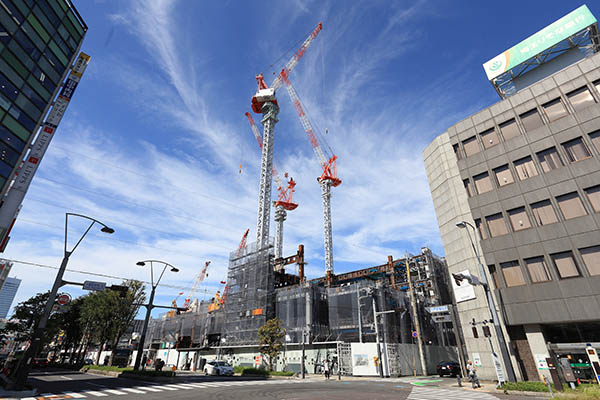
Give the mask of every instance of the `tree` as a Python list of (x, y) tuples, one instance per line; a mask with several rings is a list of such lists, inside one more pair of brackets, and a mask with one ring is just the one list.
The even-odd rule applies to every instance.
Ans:
[[(11, 318), (6, 324), (4, 328), (0, 330), (0, 337), (3, 342), (10, 337), (17, 343), (25, 342), (30, 340), (44, 312), (49, 296), (49, 292), (39, 293), (27, 300), (15, 306), (13, 314)], [(57, 329), (54, 315), (49, 321), (46, 331), (42, 340), (43, 344), (48, 343), (54, 336)]]
[(86, 297), (80, 297), (75, 299), (65, 306), (63, 312), (56, 314), (56, 323), (60, 331), (64, 332), (61, 340), (60, 347), (65, 350), (61, 361), (63, 361), (69, 349), (72, 349), (69, 361), (72, 365), (75, 359), (74, 354), (76, 349), (83, 339), (84, 335), (84, 328), (81, 323), (81, 310)]
[(258, 335), (260, 346), (260, 353), (267, 357), (270, 372), (273, 370), (273, 363), (283, 347), (282, 340), (286, 333), (281, 320), (277, 318), (270, 319), (258, 330)]
[(110, 344), (112, 349), (109, 362), (111, 365), (116, 348), (119, 340), (130, 326), (138, 311), (141, 303), (145, 300), (145, 292), (143, 284), (138, 281), (126, 281), (122, 284), (128, 288), (125, 292), (117, 292), (113, 290), (107, 290), (93, 293), (88, 296), (82, 305), (81, 316), (81, 321), (84, 326), (87, 326), (90, 338), (100, 345), (96, 359), (96, 364), (100, 363), (100, 353), (106, 344)]

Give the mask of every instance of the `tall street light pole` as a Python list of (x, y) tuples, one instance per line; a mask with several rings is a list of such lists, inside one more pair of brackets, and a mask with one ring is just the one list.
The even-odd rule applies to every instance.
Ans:
[[(150, 263), (151, 275), (151, 282), (152, 288), (148, 304), (143, 305), (147, 310), (144, 322), (143, 330), (139, 342), (134, 366), (134, 370), (139, 370), (141, 362), (144, 345), (149, 321), (152, 309), (155, 307), (153, 303), (156, 288), (159, 284), (167, 267), (171, 267), (171, 272), (177, 272), (180, 270), (164, 261), (154, 260), (137, 261), (136, 265), (140, 266), (144, 266), (148, 263)], [(156, 283), (154, 282), (153, 263), (157, 263), (165, 265)]]
[[(57, 274), (43, 313), (36, 329), (33, 334), (30, 345), (26, 352), (16, 375), (15, 388), (20, 389), (24, 387), (32, 365), (32, 361), (36, 356), (41, 346), (44, 334), (59, 288), (66, 284), (63, 278), (69, 259), (69, 258), (95, 224), (101, 225), (101, 232), (112, 234), (114, 230), (103, 223), (93, 218), (84, 215), (72, 213), (65, 213), (65, 220), (64, 243), (64, 254), (62, 262)], [(92, 222), (71, 250), (67, 250), (68, 228), (69, 216), (83, 218)]]
[[(480, 282), (482, 285), (486, 294), (487, 302), (498, 340), (501, 354), (506, 368), (509, 381), (514, 382), (516, 381), (516, 376), (513, 368), (504, 334), (501, 328), (494, 300), (489, 286), (486, 272), (482, 263), (480, 255), (468, 229), (466, 229), (469, 239), (477, 259), (480, 278)], [(456, 226), (462, 229), (468, 226), (473, 230), (475, 238), (477, 238), (476, 228), (473, 225), (466, 221), (456, 222)]]

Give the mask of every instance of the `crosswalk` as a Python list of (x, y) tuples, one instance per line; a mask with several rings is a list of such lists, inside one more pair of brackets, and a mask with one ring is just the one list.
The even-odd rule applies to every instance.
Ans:
[(79, 392), (44, 393), (34, 397), (23, 398), (22, 400), (47, 400), (70, 399), (78, 399), (102, 397), (153, 393), (160, 392), (168, 392), (182, 390), (204, 389), (235, 386), (269, 385), (284, 384), (303, 383), (299, 380), (287, 380), (280, 379), (274, 380), (226, 381), (202, 382), (169, 383), (171, 384), (150, 384), (146, 386), (124, 387), (115, 387), (97, 388), (93, 390), (83, 390)]
[(497, 400), (498, 398), (489, 393), (472, 391), (462, 390), (443, 389), (427, 387), (414, 387), (406, 400), (438, 400), (443, 399), (454, 400), (452, 399), (461, 400)]

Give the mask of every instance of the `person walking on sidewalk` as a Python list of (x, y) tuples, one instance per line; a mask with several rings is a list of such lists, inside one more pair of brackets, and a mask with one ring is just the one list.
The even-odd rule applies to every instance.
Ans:
[(473, 364), (471, 360), (469, 360), (466, 367), (469, 378), (471, 380), (472, 384), (472, 388), (479, 388), (481, 387), (477, 374), (477, 370), (475, 366)]
[(329, 380), (330, 376), (330, 363), (328, 359), (328, 358), (324, 360), (323, 366), (324, 374), (326, 379)]

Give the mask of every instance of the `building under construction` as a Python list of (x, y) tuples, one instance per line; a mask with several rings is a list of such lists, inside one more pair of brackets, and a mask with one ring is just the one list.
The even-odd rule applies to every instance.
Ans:
[[(418, 339), (412, 335), (417, 329), (415, 314), (419, 324), (420, 336), (426, 352), (441, 355), (428, 357), (429, 369), (442, 358), (457, 359), (449, 347), (456, 345), (451, 323), (437, 323), (432, 320), (428, 307), (451, 303), (446, 262), (424, 247), (419, 255), (409, 255), (399, 259), (389, 256), (386, 263), (337, 275), (330, 274), (321, 278), (307, 280), (304, 274), (304, 250), (302, 244), (295, 255), (275, 260), (273, 244), (259, 251), (253, 243), (242, 249), (231, 253), (226, 288), (221, 296), (194, 304), (188, 312), (152, 320), (145, 346), (150, 359), (161, 358), (179, 368), (197, 369), (202, 358), (226, 358), (236, 365), (258, 365), (262, 363), (258, 350), (257, 330), (274, 316), (282, 320), (286, 333), (286, 348), (290, 356), (281, 357), (277, 364), (280, 369), (300, 370), (299, 357), (293, 357), (303, 344), (308, 351), (307, 368), (310, 372), (326, 357), (339, 360), (344, 373), (352, 373), (350, 359), (344, 365), (341, 354), (346, 343), (375, 343), (377, 339), (373, 312), (390, 311), (378, 318), (379, 340), (389, 348), (405, 344), (408, 354), (404, 369), (389, 367), (389, 374), (412, 373), (415, 366), (416, 349), (414, 345)], [(410, 288), (414, 292), (414, 307), (411, 307)], [(410, 281), (407, 272), (407, 262), (410, 273)]]

